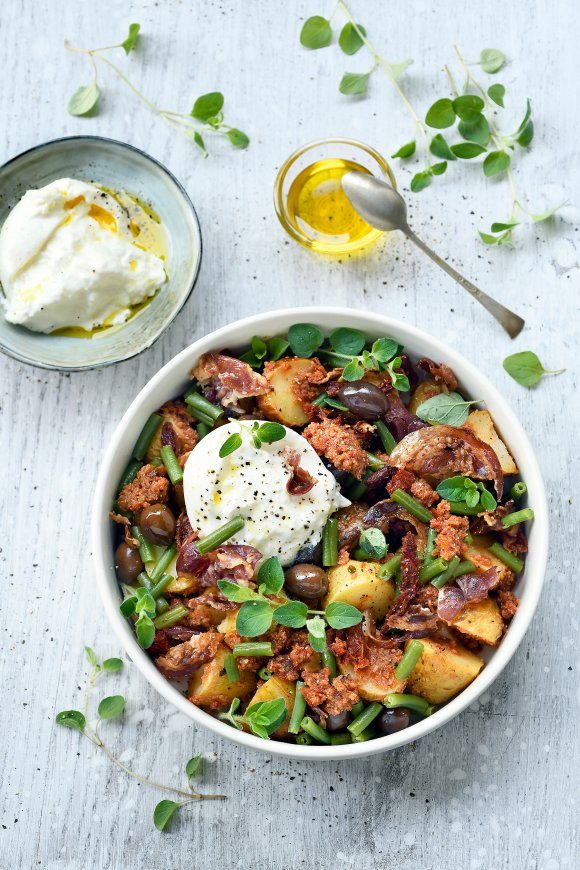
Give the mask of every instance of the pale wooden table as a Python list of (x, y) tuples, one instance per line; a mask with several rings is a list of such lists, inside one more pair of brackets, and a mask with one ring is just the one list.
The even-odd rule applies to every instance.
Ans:
[[(70, 376), (43, 372), (1, 358), (2, 498), (0, 549), (3, 630), (1, 868), (252, 868), (495, 868), (555, 870), (579, 865), (578, 820), (578, 485), (577, 438), (578, 251), (576, 211), (519, 235), (515, 251), (483, 248), (475, 230), (507, 216), (509, 197), (505, 183), (485, 183), (475, 166), (453, 166), (431, 189), (412, 199), (414, 228), (476, 281), (526, 316), (527, 330), (514, 344), (455, 286), (399, 237), (385, 242), (372, 257), (339, 263), (317, 258), (284, 239), (273, 212), (271, 194), (276, 168), (293, 148), (316, 137), (340, 134), (362, 138), (388, 154), (412, 136), (412, 126), (386, 80), (375, 76), (368, 100), (350, 103), (336, 91), (342, 71), (363, 69), (367, 59), (341, 57), (336, 47), (309, 56), (297, 43), (302, 18), (329, 11), (332, 2), (162, 2), (80, 2), (7, 0), (2, 5), (1, 159), (48, 139), (72, 133), (97, 133), (130, 141), (166, 163), (183, 180), (200, 214), (205, 255), (195, 295), (160, 342), (140, 358), (106, 370)], [(82, 645), (89, 642), (102, 656), (119, 653), (94, 588), (88, 529), (92, 492), (102, 450), (129, 401), (159, 367), (191, 341), (228, 321), (262, 310), (311, 302), (344, 304), (396, 315), (430, 331), (467, 354), (512, 402), (538, 451), (552, 509), (552, 552), (545, 590), (532, 627), (511, 664), (479, 705), (418, 744), (358, 763), (290, 763), (248, 753), (195, 728), (160, 699), (131, 666), (108, 683), (130, 699), (127, 722), (107, 729), (122, 758), (150, 776), (180, 781), (182, 763), (196, 751), (208, 756), (203, 786), (229, 795), (227, 804), (200, 804), (186, 811), (170, 833), (161, 836), (152, 826), (152, 808), (161, 795), (122, 776), (75, 734), (54, 727), (54, 711), (80, 703), (78, 687), (86, 671)], [(453, 6), (417, 1), (405, 5), (353, 0), (357, 16), (391, 59), (416, 58), (406, 80), (410, 95), (423, 110), (446, 89), (441, 69), (457, 41), (469, 58), (488, 45), (502, 48), (513, 62), (500, 74), (518, 116), (526, 96), (534, 98), (535, 147), (517, 161), (516, 180), (536, 211), (563, 198), (578, 202), (577, 11), (573, 1)], [(145, 34), (140, 55), (118, 61), (158, 103), (187, 110), (197, 94), (220, 87), (226, 95), (227, 119), (252, 135), (251, 148), (243, 154), (218, 145), (207, 161), (104, 74), (102, 114), (96, 119), (72, 119), (65, 111), (68, 94), (89, 76), (84, 61), (63, 51), (64, 37), (88, 47), (117, 41), (135, 19)], [(534, 348), (549, 367), (568, 367), (567, 373), (527, 392), (508, 379), (500, 365), (508, 351)]]

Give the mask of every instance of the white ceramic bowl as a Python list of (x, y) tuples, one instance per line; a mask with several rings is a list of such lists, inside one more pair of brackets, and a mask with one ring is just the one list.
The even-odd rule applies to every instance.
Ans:
[[(145, 677), (164, 697), (194, 722), (245, 747), (280, 756), (316, 760), (348, 759), (386, 751), (416, 740), (442, 726), (469, 706), (489, 687), (514, 654), (531, 620), (537, 605), (546, 569), (548, 546), (548, 515), (545, 488), (533, 450), (522, 427), (511, 409), (499, 393), (474, 366), (449, 347), (416, 328), (382, 315), (328, 307), (305, 307), (256, 315), (226, 326), (201, 339), (180, 353), (156, 374), (127, 409), (106, 451), (98, 479), (93, 509), (92, 534), (97, 583), (107, 615), (123, 647)], [(449, 364), (459, 379), (461, 391), (467, 396), (475, 396), (484, 400), (518, 465), (529, 490), (529, 503), (535, 511), (535, 521), (531, 524), (526, 565), (515, 590), (522, 598), (516, 614), (499, 647), (486, 653), (487, 665), (470, 686), (431, 716), (401, 732), (362, 743), (339, 746), (299, 746), (271, 740), (267, 741), (234, 729), (193, 705), (163, 677), (137, 643), (131, 626), (119, 611), (120, 593), (114, 569), (113, 532), (108, 515), (118, 482), (131, 455), (134, 444), (147, 418), (166, 401), (184, 392), (191, 369), (203, 353), (213, 349), (239, 349), (248, 345), (252, 336), (285, 334), (290, 326), (298, 322), (313, 322), (326, 332), (340, 326), (358, 328), (371, 338), (389, 334), (402, 343), (413, 357), (426, 356)]]

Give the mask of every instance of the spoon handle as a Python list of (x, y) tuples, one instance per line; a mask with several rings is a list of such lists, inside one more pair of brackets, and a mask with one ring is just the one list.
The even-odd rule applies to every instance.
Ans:
[(526, 322), (516, 314), (486, 294), (459, 273), (424, 243), (409, 227), (405, 227), (403, 231), (407, 237), (425, 253), (439, 266), (474, 297), (480, 304), (484, 306), (503, 327), (512, 339), (519, 335)]

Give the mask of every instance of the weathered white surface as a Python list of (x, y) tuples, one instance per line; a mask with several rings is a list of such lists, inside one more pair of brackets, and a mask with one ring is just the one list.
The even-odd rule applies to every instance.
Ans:
[[(4, 0), (1, 7), (3, 71), (0, 104), (2, 160), (44, 140), (71, 133), (97, 133), (131, 141), (165, 162), (185, 182), (201, 218), (205, 249), (198, 290), (170, 330), (149, 353), (115, 368), (73, 376), (46, 373), (0, 359), (3, 465), (1, 522), (3, 690), (1, 708), (2, 817), (0, 868), (95, 868), (351, 868), (497, 868), (551, 870), (578, 866), (578, 635), (578, 462), (572, 444), (577, 434), (578, 246), (574, 213), (521, 235), (517, 251), (485, 249), (476, 238), (476, 228), (507, 217), (509, 196), (505, 183), (485, 183), (475, 166), (456, 167), (412, 203), (413, 227), (482, 286), (518, 309), (529, 325), (515, 345), (457, 288), (399, 238), (392, 238), (371, 257), (339, 263), (313, 257), (284, 238), (273, 214), (271, 192), (276, 169), (291, 150), (314, 137), (341, 133), (364, 139), (388, 154), (412, 136), (412, 126), (386, 80), (374, 78), (369, 99), (351, 103), (336, 91), (342, 71), (363, 69), (367, 59), (341, 57), (336, 47), (309, 56), (297, 43), (302, 18), (329, 11), (333, 2), (117, 2), (83, 3)], [(130, 666), (106, 685), (127, 694), (131, 710), (126, 725), (106, 728), (114, 743), (141, 772), (180, 783), (182, 765), (193, 752), (216, 753), (217, 761), (207, 764), (204, 786), (230, 795), (227, 804), (199, 804), (185, 811), (172, 832), (162, 836), (152, 828), (152, 808), (161, 795), (126, 779), (74, 733), (54, 728), (54, 711), (80, 703), (78, 687), (86, 669), (81, 647), (88, 642), (103, 656), (119, 652), (95, 594), (87, 532), (92, 489), (102, 449), (128, 402), (159, 367), (193, 339), (229, 321), (260, 310), (313, 301), (352, 305), (404, 317), (463, 350), (509, 396), (537, 448), (552, 504), (553, 544), (546, 588), (533, 626), (512, 663), (482, 703), (421, 743), (365, 762), (322, 765), (276, 761), (219, 743), (167, 707)], [(513, 62), (501, 75), (518, 115), (526, 95), (534, 98), (535, 148), (517, 161), (517, 182), (535, 211), (566, 196), (578, 202), (577, 9), (573, 1), (472, 4), (352, 2), (357, 15), (391, 59), (416, 58), (407, 78), (409, 93), (423, 110), (446, 89), (441, 69), (458, 41), (468, 58), (487, 45), (502, 47)], [(253, 143), (245, 154), (217, 145), (207, 162), (104, 73), (102, 113), (96, 119), (72, 119), (64, 110), (69, 93), (89, 77), (88, 63), (63, 51), (64, 37), (87, 47), (116, 41), (133, 19), (141, 22), (145, 36), (141, 54), (118, 62), (162, 105), (188, 110), (195, 95), (218, 87), (226, 93), (226, 119), (248, 131)], [(506, 378), (500, 363), (508, 351), (535, 348), (548, 367), (568, 366), (567, 373), (527, 392)]]

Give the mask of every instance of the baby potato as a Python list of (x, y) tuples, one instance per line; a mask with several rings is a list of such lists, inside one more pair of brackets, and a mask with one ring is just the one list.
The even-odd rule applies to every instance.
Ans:
[(493, 449), (497, 456), (501, 466), (502, 473), (505, 475), (513, 475), (518, 473), (518, 468), (513, 458), (509, 452), (505, 444), (496, 431), (494, 423), (490, 413), (486, 410), (475, 410), (470, 413), (464, 425), (464, 428), (469, 428), (479, 439), (487, 444)]
[(304, 426), (308, 421), (307, 416), (292, 391), (292, 380), (300, 373), (304, 372), (312, 366), (312, 360), (301, 358), (284, 358), (274, 362), (267, 363), (264, 370), (264, 376), (270, 384), (271, 392), (257, 398), (258, 409), (270, 420), (274, 420), (288, 426)]
[(421, 638), (424, 649), (420, 658), (408, 679), (407, 690), (424, 698), (432, 704), (441, 704), (455, 696), (474, 680), (484, 666), (484, 661), (457, 642), (440, 638)]
[(248, 671), (240, 671), (240, 680), (230, 683), (224, 669), (224, 659), (231, 651), (225, 644), (221, 644), (214, 659), (197, 670), (190, 682), (188, 690), (188, 699), (198, 706), (212, 710), (217, 710), (229, 707), (234, 697), (246, 698), (255, 690), (257, 679), (256, 675)]
[(362, 611), (370, 608), (376, 620), (384, 618), (394, 598), (394, 586), (392, 581), (379, 578), (376, 572), (376, 564), (369, 562), (362, 562), (350, 559), (346, 564), (330, 568), (327, 572), (329, 586), (327, 594), (324, 599), (324, 607), (333, 602), (338, 601), (352, 605)]
[(405, 687), (405, 682), (395, 679), (392, 657), (393, 651), (374, 645), (372, 649), (371, 663), (364, 669), (357, 671), (349, 664), (338, 661), (339, 670), (342, 674), (346, 674), (354, 678), (361, 698), (368, 701), (383, 701), (386, 695), (393, 693), (401, 693)]
[(490, 646), (497, 646), (504, 630), (504, 623), (497, 602), (489, 597), (480, 601), (471, 602), (466, 605), (460, 615), (451, 623), (453, 627), (468, 637)]

